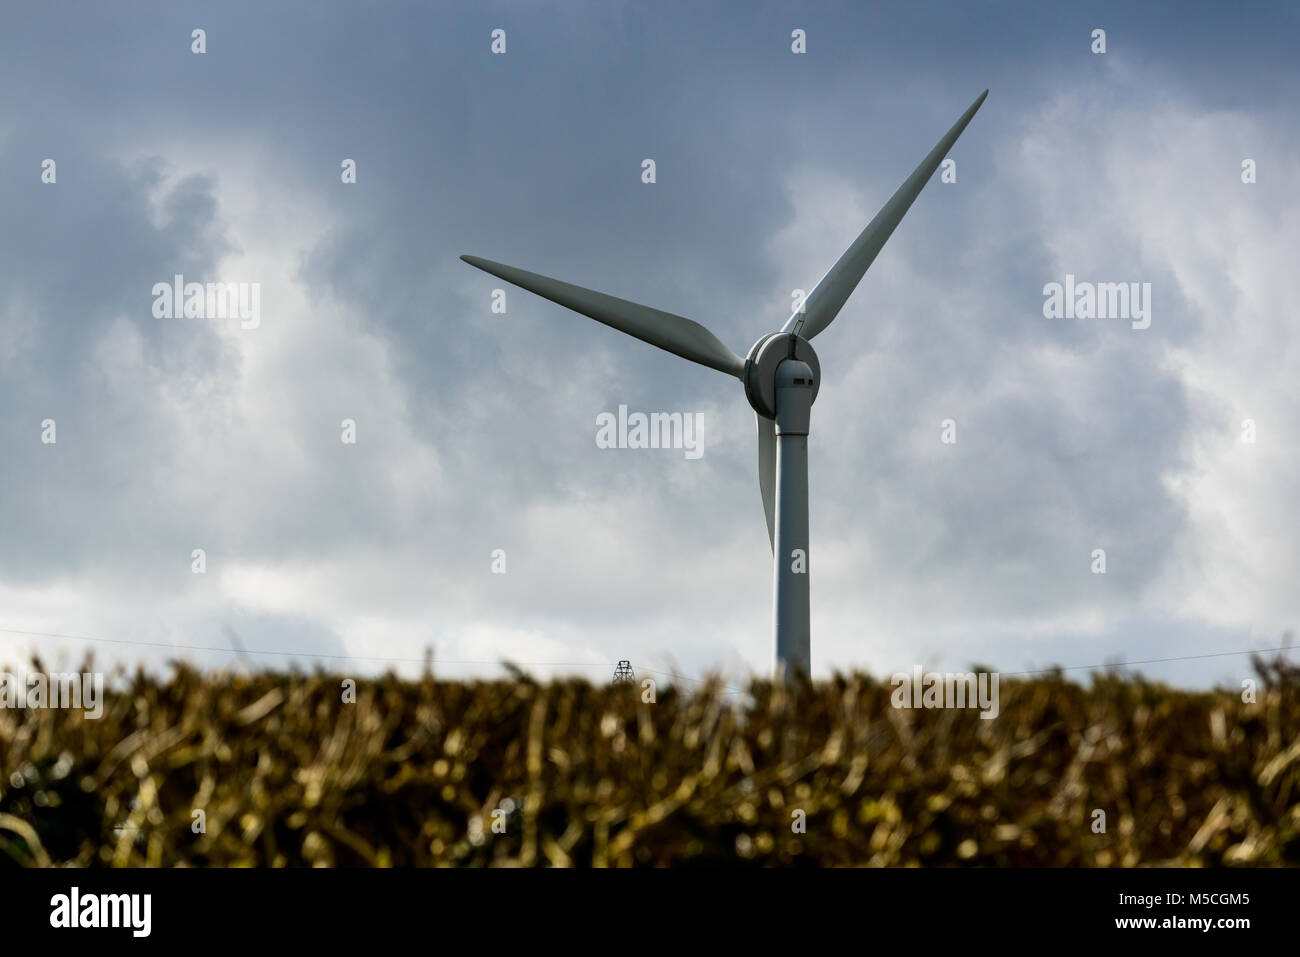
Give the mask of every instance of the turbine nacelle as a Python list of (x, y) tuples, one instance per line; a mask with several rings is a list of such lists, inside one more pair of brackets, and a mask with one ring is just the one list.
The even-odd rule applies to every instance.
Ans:
[(811, 378), (809, 383), (812, 393), (809, 405), (815, 400), (820, 384), (820, 364), (810, 342), (795, 334), (778, 332), (760, 338), (751, 348), (745, 360), (742, 378), (749, 403), (760, 417), (776, 420), (778, 411), (777, 378), (779, 366), (788, 359), (798, 360), (809, 367)]
[(796, 358), (788, 358), (779, 364), (776, 375), (777, 409), (775, 432), (778, 437), (786, 435), (798, 435), (807, 436), (809, 432), (811, 406), (815, 396), (815, 380), (812, 368), (808, 363)]

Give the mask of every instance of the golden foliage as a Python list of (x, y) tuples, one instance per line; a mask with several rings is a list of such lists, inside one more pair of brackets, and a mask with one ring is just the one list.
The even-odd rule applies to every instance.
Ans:
[[(1300, 683), (1293, 668), (1256, 661), (1261, 683), (1257, 704), (1244, 704), (1236, 690), (1190, 693), (1104, 675), (1085, 688), (1056, 676), (1001, 682), (1001, 716), (983, 721), (975, 710), (895, 710), (890, 685), (856, 673), (788, 691), (760, 681), (738, 696), (711, 682), (691, 693), (660, 689), (657, 703), (642, 704), (638, 688), (528, 680), (465, 683), (385, 678), (358, 681), (355, 704), (342, 703), (339, 678), (316, 674), (206, 675), (180, 665), (165, 682), (138, 673), (107, 698), (99, 721), (68, 710), (0, 710), (0, 863), (150, 866), (602, 866), (708, 864), (802, 866), (1067, 865), (1102, 866), (1300, 864)], [(1106, 833), (1093, 833), (1094, 809), (1105, 811)], [(195, 810), (205, 815), (203, 833), (196, 833)]]

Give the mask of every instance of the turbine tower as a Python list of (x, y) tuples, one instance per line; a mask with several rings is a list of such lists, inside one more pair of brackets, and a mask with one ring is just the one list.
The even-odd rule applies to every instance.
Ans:
[(780, 329), (759, 339), (742, 360), (706, 328), (693, 320), (479, 257), (464, 255), (460, 259), (497, 277), (671, 353), (738, 378), (755, 413), (758, 431), (758, 477), (773, 556), (773, 613), (774, 677), (788, 681), (811, 670), (810, 627), (808, 485), (807, 462), (811, 407), (820, 387), (820, 366), (810, 341), (832, 322), (900, 221), (986, 98), (986, 89), (939, 141), (803, 301), (803, 305)]

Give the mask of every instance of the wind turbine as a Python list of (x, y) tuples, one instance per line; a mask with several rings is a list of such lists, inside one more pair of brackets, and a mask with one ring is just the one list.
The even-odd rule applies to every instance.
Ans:
[(808, 554), (809, 544), (807, 450), (811, 408), (820, 387), (820, 365), (809, 341), (830, 325), (908, 209), (987, 97), (986, 89), (939, 141), (814, 288), (781, 328), (760, 338), (742, 360), (705, 327), (693, 320), (479, 257), (464, 255), (460, 259), (490, 274), (671, 353), (738, 378), (755, 413), (758, 430), (758, 475), (774, 563), (773, 637), (775, 677), (786, 680), (811, 671)]

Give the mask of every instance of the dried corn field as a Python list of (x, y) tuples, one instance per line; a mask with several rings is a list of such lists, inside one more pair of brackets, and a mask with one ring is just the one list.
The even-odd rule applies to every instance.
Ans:
[[(1000, 717), (982, 721), (975, 710), (895, 710), (890, 685), (863, 675), (842, 676), (787, 693), (761, 681), (739, 696), (712, 684), (690, 693), (664, 688), (654, 704), (642, 703), (639, 688), (527, 680), (464, 683), (387, 678), (358, 682), (355, 703), (343, 703), (340, 678), (316, 674), (203, 674), (179, 665), (164, 682), (137, 673), (109, 692), (99, 721), (65, 710), (0, 710), (0, 865), (227, 866), (601, 866), (711, 864), (802, 866), (915, 865), (1231, 865), (1300, 863), (1300, 683), (1293, 668), (1259, 661), (1258, 701), (1244, 704), (1238, 690), (1187, 694), (1137, 680), (1097, 674), (1086, 688), (1059, 677), (1002, 681)], [(1105, 812), (1105, 833), (1094, 833), (1097, 809)]]

